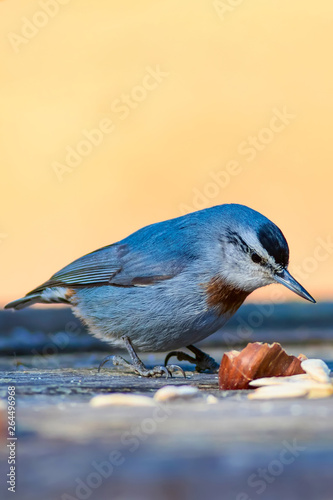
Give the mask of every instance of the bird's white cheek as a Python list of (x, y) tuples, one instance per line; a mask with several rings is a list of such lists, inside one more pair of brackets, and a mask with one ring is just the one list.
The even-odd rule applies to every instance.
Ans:
[(229, 284), (239, 289), (248, 291), (252, 291), (256, 288), (256, 284), (254, 282), (254, 277), (250, 274), (236, 268), (234, 268), (223, 272), (223, 279)]
[(224, 278), (229, 284), (246, 291), (251, 292), (258, 288), (265, 286), (274, 282), (273, 278), (267, 273), (261, 269), (255, 268), (251, 266), (245, 266), (241, 269), (234, 268), (227, 271), (223, 273)]
[(274, 278), (272, 276), (269, 272), (263, 272), (263, 274), (257, 278), (257, 288), (261, 287), (266, 286), (275, 282)]

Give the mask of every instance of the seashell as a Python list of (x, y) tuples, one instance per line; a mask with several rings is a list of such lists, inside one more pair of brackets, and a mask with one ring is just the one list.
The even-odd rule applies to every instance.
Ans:
[(313, 386), (310, 390), (308, 394), (308, 398), (311, 399), (316, 399), (328, 397), (332, 395), (333, 393), (333, 386), (330, 382), (329, 384), (318, 384), (317, 386)]
[(309, 359), (302, 361), (301, 366), (304, 371), (315, 380), (320, 381), (318, 382), (326, 383), (330, 382), (330, 376), (329, 378), (330, 370), (327, 365), (323, 360), (319, 359)]
[(207, 404), (217, 404), (218, 402), (218, 398), (217, 398), (213, 395), (209, 394), (206, 399)]
[(219, 388), (222, 390), (231, 390), (248, 389), (251, 381), (255, 379), (266, 377), (272, 377), (289, 376), (297, 374), (304, 374), (304, 370), (301, 367), (301, 360), (304, 356), (300, 359), (294, 356), (289, 356), (282, 348), (280, 344), (276, 343), (270, 344), (257, 342), (255, 343), (249, 343), (241, 352), (237, 351), (230, 351), (223, 356), (219, 371)]
[(153, 399), (147, 396), (133, 394), (115, 393), (111, 393), (113, 394), (99, 395), (92, 398), (89, 403), (91, 407), (98, 407), (115, 405), (122, 406), (155, 406)]
[(300, 354), (296, 357), (301, 361), (303, 361), (308, 359), (306, 355), (302, 354)]
[(288, 383), (284, 384), (268, 386), (264, 386), (260, 387), (253, 392), (248, 395), (248, 399), (272, 399), (291, 398), (302, 397), (307, 396), (308, 390), (303, 383)]
[(283, 383), (291, 383), (305, 381), (312, 381), (308, 374), (297, 374), (299, 375), (295, 375), (288, 377), (266, 377), (258, 379), (252, 380), (254, 381), (249, 382), (249, 386), (252, 387), (259, 387), (266, 386), (279, 385)]
[(165, 386), (160, 389), (155, 393), (154, 398), (155, 402), (166, 402), (176, 400), (188, 400), (196, 397), (202, 394), (200, 392), (196, 387), (184, 385), (180, 386), (168, 385), (170, 386)]
[(257, 385), (260, 387), (248, 396), (251, 399), (265, 399), (281, 397), (296, 397), (305, 396), (310, 399), (330, 397), (333, 393), (333, 383), (322, 383), (313, 379), (307, 374), (304, 375), (297, 375), (289, 377), (281, 377), (265, 378), (252, 381), (251, 385)]

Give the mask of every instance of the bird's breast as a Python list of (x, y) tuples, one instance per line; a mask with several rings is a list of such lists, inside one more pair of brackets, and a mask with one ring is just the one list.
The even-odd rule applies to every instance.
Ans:
[(207, 283), (202, 284), (205, 288), (206, 292), (208, 306), (216, 309), (219, 315), (233, 315), (241, 305), (249, 294), (248, 292), (226, 283), (220, 276), (216, 276)]

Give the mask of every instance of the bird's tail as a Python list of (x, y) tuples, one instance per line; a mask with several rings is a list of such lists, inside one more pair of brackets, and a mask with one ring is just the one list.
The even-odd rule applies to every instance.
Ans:
[(49, 304), (56, 303), (60, 303), (71, 304), (71, 299), (75, 293), (74, 290), (70, 290), (66, 287), (56, 286), (52, 287), (48, 287), (48, 281), (46, 283), (28, 293), (25, 297), (20, 298), (9, 303), (5, 307), (6, 310), (12, 308), (16, 310), (19, 310), (37, 303)]
[(3, 308), (8, 309), (12, 308), (16, 310), (19, 310), (32, 305), (39, 302), (43, 302), (43, 300), (41, 294), (31, 294), (33, 295), (28, 295), (24, 297), (20, 298), (9, 303)]

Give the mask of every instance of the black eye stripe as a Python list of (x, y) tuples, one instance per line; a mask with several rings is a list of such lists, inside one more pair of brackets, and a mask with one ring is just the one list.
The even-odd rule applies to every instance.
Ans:
[(227, 240), (228, 242), (238, 246), (239, 247), (245, 252), (249, 252), (250, 250), (249, 246), (247, 244), (240, 235), (230, 230), (227, 233)]
[[(284, 236), (278, 227), (271, 222), (262, 225), (257, 234), (257, 236), (261, 245), (267, 252), (269, 256), (273, 258), (276, 264), (283, 267), (287, 267), (289, 260), (289, 248)], [(221, 241), (230, 243), (239, 247), (245, 253), (250, 253), (252, 258), (252, 253), (257, 253), (251, 248), (250, 248), (240, 235), (236, 232), (229, 228)], [(260, 264), (266, 263), (266, 259), (261, 258)], [(257, 260), (257, 257), (253, 258)]]

